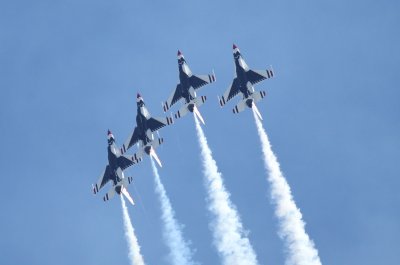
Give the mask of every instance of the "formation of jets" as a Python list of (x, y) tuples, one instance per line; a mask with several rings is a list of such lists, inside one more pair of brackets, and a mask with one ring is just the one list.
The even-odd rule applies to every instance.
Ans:
[[(109, 129), (107, 136), (108, 138), (108, 164), (96, 184), (93, 185), (93, 193), (97, 194), (108, 182), (112, 182), (112, 187), (103, 198), (104, 202), (109, 200), (116, 194), (120, 195), (123, 194), (133, 205), (134, 202), (127, 190), (128, 184), (132, 183), (132, 177), (125, 177), (123, 171), (129, 167), (142, 161), (144, 154), (151, 156), (162, 168), (162, 164), (154, 149), (163, 143), (163, 139), (157, 135), (155, 138), (153, 133), (165, 126), (173, 124), (172, 117), (153, 118), (146, 107), (142, 97), (138, 92), (137, 97), (137, 105), (136, 126), (120, 149), (116, 145), (115, 138)], [(272, 78), (274, 75), (272, 68), (264, 70), (253, 70), (248, 67), (242, 56), (238, 47), (234, 43), (233, 48), (233, 52), (236, 74), (231, 84), (222, 96), (218, 98), (221, 108), (230, 100), (238, 95), (242, 96), (239, 102), (233, 109), (233, 113), (238, 113), (243, 111), (246, 107), (254, 109), (261, 120), (261, 115), (256, 105), (256, 103), (266, 96), (266, 91), (255, 91), (254, 85), (266, 79)], [(203, 124), (206, 124), (198, 109), (207, 100), (206, 96), (197, 97), (196, 91), (206, 85), (215, 82), (216, 78), (214, 73), (206, 75), (196, 75), (192, 73), (182, 53), (178, 51), (178, 60), (179, 82), (167, 101), (163, 103), (163, 109), (165, 113), (175, 104), (179, 101), (183, 103), (179, 110), (174, 115), (176, 119), (181, 118), (189, 112), (193, 112)], [(135, 145), (137, 144), (137, 152), (132, 155), (126, 155), (127, 151)]]

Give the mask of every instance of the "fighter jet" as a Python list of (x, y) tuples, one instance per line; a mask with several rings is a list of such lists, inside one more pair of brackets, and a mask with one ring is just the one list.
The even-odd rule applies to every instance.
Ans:
[(119, 148), (116, 146), (114, 137), (110, 130), (108, 130), (108, 164), (97, 182), (93, 187), (93, 193), (97, 194), (101, 188), (102, 188), (110, 181), (112, 181), (112, 187), (103, 198), (104, 201), (107, 201), (113, 197), (116, 193), (119, 195), (123, 194), (133, 204), (134, 204), (133, 200), (127, 190), (127, 186), (132, 182), (132, 177), (125, 177), (123, 171), (127, 168), (141, 161), (141, 159), (137, 159), (131, 156), (121, 155)]
[(257, 83), (266, 79), (272, 78), (274, 74), (272, 69), (262, 70), (252, 70), (248, 67), (241, 54), (238, 47), (233, 43), (233, 55), (235, 64), (236, 72), (236, 76), (230, 86), (219, 100), (221, 107), (225, 105), (227, 102), (240, 93), (242, 97), (241, 101), (233, 108), (233, 113), (238, 113), (244, 110), (246, 106), (255, 110), (258, 116), (262, 119), (261, 115), (256, 106), (255, 103), (265, 97), (266, 93), (265, 91), (255, 91), (253, 86)]
[(139, 151), (132, 156), (137, 160), (142, 158), (144, 153), (153, 157), (158, 163), (162, 167), (161, 161), (160, 160), (155, 152), (155, 148), (163, 143), (163, 138), (154, 138), (153, 132), (157, 131), (164, 126), (169, 125), (173, 123), (172, 117), (160, 118), (153, 118), (150, 114), (146, 107), (142, 97), (138, 92), (137, 97), (137, 112), (136, 121), (137, 125), (132, 133), (127, 140), (123, 145), (121, 149), (121, 153), (123, 154), (130, 148), (134, 145), (139, 142)]
[(175, 114), (175, 118), (179, 118), (184, 116), (189, 112), (193, 112), (204, 124), (204, 120), (197, 108), (202, 105), (206, 100), (206, 96), (202, 96), (197, 99), (196, 90), (205, 85), (212, 83), (216, 81), (215, 74), (203, 75), (193, 75), (182, 53), (178, 49), (178, 55), (179, 79), (179, 83), (171, 95), (168, 99), (163, 105), (164, 113), (173, 105), (180, 100), (184, 98), (184, 104), (179, 111)]

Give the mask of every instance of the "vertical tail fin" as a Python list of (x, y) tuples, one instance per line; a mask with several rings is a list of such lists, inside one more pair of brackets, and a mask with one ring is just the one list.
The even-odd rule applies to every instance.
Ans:
[(201, 114), (196, 106), (196, 104), (193, 109), (193, 112), (199, 119), (203, 124), (204, 126), (205, 124), (204, 120)]
[(157, 154), (156, 153), (154, 148), (152, 147), (150, 150), (149, 155), (156, 160), (156, 161), (159, 165), (161, 168), (162, 166), (161, 162)]
[(260, 120), (264, 120), (263, 119), (255, 103), (253, 103), (252, 107), (259, 118)]
[(121, 192), (127, 199), (133, 206), (134, 204), (134, 202), (132, 198), (126, 188), (123, 186), (121, 190)]

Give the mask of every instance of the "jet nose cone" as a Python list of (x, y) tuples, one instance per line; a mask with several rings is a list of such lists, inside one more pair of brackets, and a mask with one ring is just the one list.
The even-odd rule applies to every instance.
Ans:
[(140, 93), (137, 93), (137, 100), (136, 100), (138, 104), (142, 101), (143, 101), (143, 99)]
[(238, 48), (234, 43), (233, 45), (233, 49), (237, 49)]
[(114, 139), (114, 137), (111, 131), (109, 129), (108, 131), (108, 135), (107, 136), (109, 145), (110, 143), (111, 145)]
[(183, 53), (179, 50), (178, 49), (177, 56), (181, 56), (182, 54)]

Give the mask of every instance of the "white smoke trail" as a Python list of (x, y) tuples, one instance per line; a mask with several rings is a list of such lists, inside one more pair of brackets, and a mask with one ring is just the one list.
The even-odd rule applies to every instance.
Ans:
[(140, 252), (140, 247), (138, 243), (138, 241), (134, 232), (134, 229), (128, 213), (128, 210), (126, 206), (125, 201), (121, 193), (121, 199), (123, 216), (125, 235), (128, 244), (129, 254), (129, 258), (131, 262), (132, 265), (143, 265), (145, 264), (142, 256)]
[(181, 225), (177, 221), (175, 218), (175, 214), (160, 178), (157, 168), (152, 157), (151, 158), (151, 163), (153, 171), (155, 183), (155, 192), (159, 195), (159, 199), (161, 204), (162, 216), (161, 216), (164, 226), (164, 240), (170, 251), (171, 263), (175, 265), (184, 265), (197, 264), (192, 261), (192, 252), (189, 248), (183, 237)]
[(214, 221), (209, 225), (213, 233), (214, 243), (222, 259), (222, 264), (227, 265), (251, 265), (258, 264), (256, 256), (248, 238), (244, 234), (243, 227), (235, 206), (230, 200), (230, 195), (226, 190), (223, 183), (222, 177), (218, 170), (216, 162), (212, 157), (212, 153), (208, 145), (207, 140), (196, 116), (195, 117), (196, 128), (201, 151), (203, 166), (203, 171), (205, 178), (205, 184), (207, 191), (208, 208), (213, 215)]
[(271, 186), (271, 196), (273, 203), (276, 206), (275, 213), (279, 221), (279, 236), (283, 239), (288, 250), (288, 254), (286, 262), (287, 265), (321, 265), (321, 262), (313, 242), (305, 231), (305, 224), (302, 219), (302, 215), (295, 202), (292, 196), (290, 188), (280, 169), (280, 166), (275, 155), (272, 150), (268, 137), (261, 122), (253, 110), (253, 113), (261, 143), (264, 156), (265, 167), (269, 173), (268, 180)]

